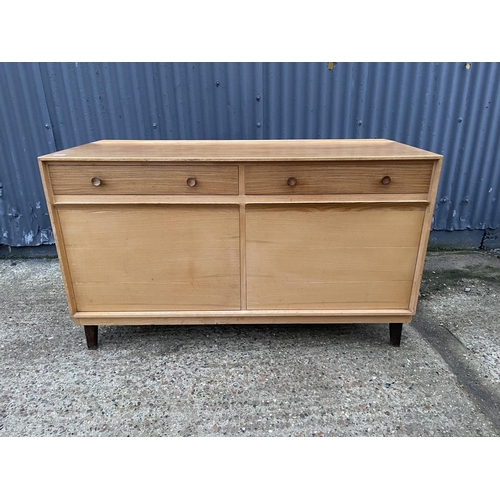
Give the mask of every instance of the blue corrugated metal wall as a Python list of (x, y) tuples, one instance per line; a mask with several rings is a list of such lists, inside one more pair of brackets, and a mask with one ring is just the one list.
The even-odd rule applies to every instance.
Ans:
[(0, 245), (31, 246), (54, 242), (35, 158), (39, 155), (100, 139), (222, 139), (327, 138), (388, 138), (443, 154), (445, 158), (433, 225), (435, 230), (495, 229), (500, 227), (500, 154), (497, 146), (500, 135), (500, 63), (474, 63), (469, 67), (464, 63), (338, 63), (329, 71), (327, 63), (0, 63)]

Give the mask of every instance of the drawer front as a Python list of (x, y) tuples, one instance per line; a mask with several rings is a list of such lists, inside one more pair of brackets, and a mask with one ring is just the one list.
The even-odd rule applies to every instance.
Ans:
[(313, 165), (250, 165), (246, 167), (245, 182), (245, 193), (251, 195), (287, 195), (291, 194), (310, 195), (349, 194), (397, 194), (428, 193), (432, 170), (432, 163), (405, 164), (381, 163), (365, 165), (357, 164)]
[(51, 164), (49, 170), (54, 195), (75, 195), (118, 194), (128, 195), (133, 194), (204, 195), (238, 195), (238, 165), (198, 165), (194, 166), (162, 165), (145, 166), (139, 165), (100, 165), (96, 166), (73, 164)]

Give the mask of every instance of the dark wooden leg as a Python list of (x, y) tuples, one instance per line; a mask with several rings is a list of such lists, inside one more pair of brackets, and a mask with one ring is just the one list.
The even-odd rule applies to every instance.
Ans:
[(98, 326), (93, 326), (95, 325), (90, 326), (86, 325), (84, 327), (88, 349), (92, 349), (94, 350), (98, 348)]
[(403, 323), (391, 323), (389, 324), (390, 332), (390, 344), (394, 346), (400, 346), (402, 330)]

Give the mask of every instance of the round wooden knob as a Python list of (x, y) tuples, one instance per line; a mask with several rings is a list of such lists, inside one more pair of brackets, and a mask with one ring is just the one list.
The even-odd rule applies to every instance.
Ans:
[(102, 182), (100, 178), (98, 177), (94, 177), (91, 179), (91, 183), (95, 186), (97, 187), (101, 185)]
[(289, 179), (288, 177), (287, 184), (290, 186), (295, 186), (297, 183), (297, 179), (294, 177), (290, 177)]
[(385, 185), (389, 185), (391, 182), (391, 177), (389, 176), (384, 176), (381, 181), (382, 184)]
[(195, 178), (191, 177), (189, 178), (188, 178), (186, 182), (189, 187), (193, 187), (195, 186), (197, 181), (196, 180)]

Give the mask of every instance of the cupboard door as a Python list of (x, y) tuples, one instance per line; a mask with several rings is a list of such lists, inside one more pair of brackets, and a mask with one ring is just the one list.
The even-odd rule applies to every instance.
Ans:
[(240, 307), (239, 206), (184, 205), (94, 206), (75, 205), (58, 210), (66, 253), (78, 311), (146, 311), (169, 310), (236, 310)]
[(273, 309), (350, 310), (409, 308), (411, 292), (425, 209), (425, 205), (397, 204), (372, 204), (351, 205), (315, 204), (261, 205), (247, 206), (246, 239), (248, 309)]

